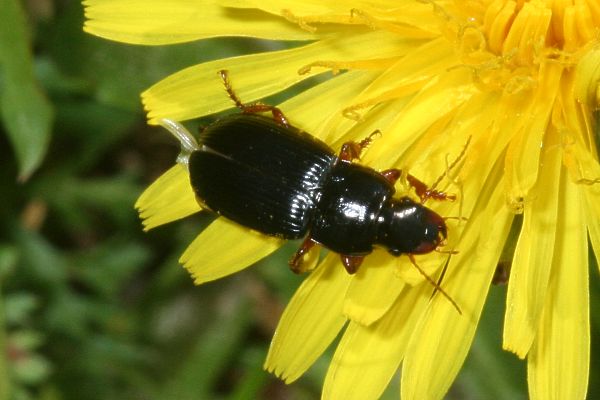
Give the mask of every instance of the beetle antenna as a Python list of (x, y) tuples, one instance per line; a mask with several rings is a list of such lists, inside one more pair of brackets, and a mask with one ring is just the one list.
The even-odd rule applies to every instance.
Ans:
[(445, 176), (449, 176), (450, 171), (461, 161), (466, 153), (468, 147), (473, 136), (469, 136), (461, 152), (456, 158), (450, 165), (448, 165), (446, 160), (446, 170), (430, 187), (431, 190), (435, 189), (435, 188), (442, 180)]
[(443, 290), (441, 286), (432, 279), (422, 268), (418, 266), (412, 254), (409, 254), (408, 256), (411, 262), (426, 280), (440, 292), (443, 296), (447, 298), (461, 316), (462, 312), (458, 305), (451, 297), (447, 292)]
[(199, 146), (196, 140), (190, 132), (183, 125), (176, 121), (168, 119), (159, 119), (159, 124), (170, 132), (174, 136), (178, 139), (181, 145), (181, 151), (177, 158), (177, 162), (187, 166), (190, 154), (195, 151), (199, 150)]

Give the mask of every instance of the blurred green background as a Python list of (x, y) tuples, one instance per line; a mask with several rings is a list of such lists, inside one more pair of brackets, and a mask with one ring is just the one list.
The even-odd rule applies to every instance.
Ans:
[[(288, 386), (262, 370), (262, 364), (280, 313), (302, 279), (289, 272), (286, 260), (298, 244), (290, 243), (272, 257), (236, 275), (204, 286), (194, 287), (187, 273), (176, 263), (180, 254), (212, 217), (200, 214), (144, 234), (132, 204), (149, 183), (172, 165), (179, 149), (167, 132), (146, 125), (138, 93), (178, 69), (211, 59), (271, 49), (276, 44), (238, 39), (220, 39), (167, 47), (140, 47), (110, 42), (82, 33), (83, 11), (79, 2), (66, 0), (0, 0), (0, 105), (2, 120), (0, 153), (0, 399), (318, 399), (331, 350), (298, 382)], [(506, 287), (494, 286), (491, 291), (472, 351), (448, 399), (526, 399), (526, 365), (501, 349), (502, 318)], [(591, 265), (592, 308), (592, 356), (598, 354), (600, 325), (598, 267)], [(599, 359), (593, 356), (589, 398), (600, 398)], [(393, 380), (383, 399), (398, 399), (398, 379)]]

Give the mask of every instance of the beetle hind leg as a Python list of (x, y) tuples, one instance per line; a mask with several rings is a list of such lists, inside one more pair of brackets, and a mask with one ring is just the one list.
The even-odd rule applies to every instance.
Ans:
[(305, 238), (303, 242), (299, 248), (296, 252), (290, 259), (288, 263), (290, 268), (294, 273), (299, 274), (307, 271), (304, 265), (304, 257), (317, 243), (309, 235)]
[(237, 95), (230, 84), (228, 71), (226, 70), (217, 71), (223, 82), (225, 88), (230, 98), (241, 111), (246, 114), (251, 114), (265, 112), (271, 112), (275, 121), (284, 126), (289, 128), (289, 123), (287, 118), (279, 108), (258, 102), (247, 104), (243, 103)]

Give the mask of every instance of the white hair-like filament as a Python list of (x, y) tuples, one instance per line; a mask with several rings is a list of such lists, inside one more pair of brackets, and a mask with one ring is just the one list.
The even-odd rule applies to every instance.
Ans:
[(196, 140), (190, 132), (183, 125), (176, 121), (168, 119), (160, 119), (159, 124), (170, 132), (174, 136), (178, 139), (181, 145), (181, 151), (176, 161), (187, 166), (190, 154), (200, 148)]

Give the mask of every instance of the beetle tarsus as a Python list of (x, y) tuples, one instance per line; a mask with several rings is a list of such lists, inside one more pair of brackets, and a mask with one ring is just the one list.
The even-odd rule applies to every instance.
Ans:
[(415, 192), (420, 199), (423, 204), (427, 199), (432, 199), (440, 201), (454, 201), (457, 197), (453, 194), (448, 194), (442, 191), (439, 191), (429, 187), (424, 183), (415, 177), (407, 173), (406, 179), (409, 184), (415, 189)]
[(281, 126), (289, 127), (289, 123), (287, 118), (279, 108), (270, 105), (257, 102), (249, 104), (244, 104), (234, 91), (230, 83), (228, 71), (223, 69), (224, 70), (217, 71), (222, 80), (229, 97), (242, 112), (246, 114), (254, 114), (264, 112), (271, 112), (275, 121), (277, 121)]
[[(443, 201), (444, 200), (453, 201), (457, 198), (454, 194), (450, 194), (430, 188), (424, 183), (412, 175), (406, 173), (406, 180), (411, 187), (415, 189), (415, 192), (423, 204), (427, 199), (431, 199)], [(389, 169), (379, 172), (385, 178), (386, 178), (393, 186), (402, 175), (402, 170), (396, 169)]]

